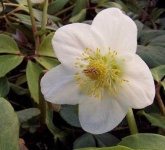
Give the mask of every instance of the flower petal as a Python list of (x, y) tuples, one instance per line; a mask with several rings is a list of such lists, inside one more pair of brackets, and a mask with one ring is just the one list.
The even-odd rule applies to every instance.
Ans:
[(78, 104), (83, 98), (83, 97), (80, 92), (79, 89), (78, 85), (75, 82), (74, 75), (63, 66), (61, 65), (59, 65), (46, 73), (42, 78), (41, 81), (41, 90), (46, 100), (57, 104)]
[[(103, 47), (103, 43), (101, 39), (100, 40), (100, 35), (99, 35), (91, 30), (91, 26), (87, 24), (77, 23), (73, 23), (75, 24), (66, 25), (62, 27), (56, 31), (55, 35), (52, 40), (52, 44), (55, 51), (56, 55), (60, 62), (66, 65), (67, 65), (67, 67), (73, 67), (77, 57), (82, 57), (82, 52), (87, 48), (94, 50), (96, 50), (97, 47), (101, 48)], [(68, 66), (68, 62), (70, 62), (73, 64), (69, 64)]]
[(131, 19), (120, 11), (119, 9), (115, 8), (109, 8), (111, 9), (106, 9), (102, 11), (99, 13), (98, 14), (93, 21), (92, 26), (92, 28), (98, 31), (104, 38), (106, 45), (106, 47), (110, 47), (111, 49), (119, 52), (120, 53), (124, 53), (128, 52), (133, 54), (134, 53), (136, 52), (137, 44), (137, 28), (135, 24), (132, 19)]
[(129, 81), (130, 82), (123, 83), (118, 95), (117, 95), (113, 98), (117, 99), (121, 101), (125, 101), (126, 105), (130, 106), (132, 108), (140, 109), (152, 104), (154, 99), (155, 94), (155, 90), (154, 81), (151, 73), (148, 67), (142, 59), (137, 55), (135, 55), (134, 59), (133, 59), (124, 65), (126, 65), (124, 69), (125, 70), (125, 74), (123, 78)]
[(128, 107), (111, 98), (102, 100), (94, 98), (90, 98), (80, 104), (79, 105), (79, 115), (80, 123), (83, 129), (88, 132), (95, 134), (101, 134), (109, 131), (116, 127), (122, 120), (125, 116), (128, 110)]

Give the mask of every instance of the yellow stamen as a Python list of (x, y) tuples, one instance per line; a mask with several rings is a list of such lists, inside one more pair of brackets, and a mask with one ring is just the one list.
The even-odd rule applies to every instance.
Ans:
[(77, 58), (78, 62), (75, 62), (75, 67), (80, 69), (81, 71), (75, 73), (75, 79), (81, 90), (82, 90), (87, 94), (94, 97), (103, 99), (104, 97), (104, 90), (108, 90), (110, 95), (119, 93), (118, 88), (118, 84), (121, 88), (123, 82), (128, 82), (128, 80), (124, 79), (122, 79), (123, 73), (124, 72), (121, 66), (121, 63), (124, 63), (124, 59), (119, 60), (119, 58), (117, 58), (118, 53), (116, 51), (112, 51), (109, 47), (109, 52), (105, 55), (101, 55), (101, 50), (98, 48), (94, 51), (88, 48), (87, 47), (83, 53), (81, 58)]

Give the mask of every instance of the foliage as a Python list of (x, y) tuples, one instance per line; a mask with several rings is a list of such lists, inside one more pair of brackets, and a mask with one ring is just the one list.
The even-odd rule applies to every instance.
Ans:
[(0, 118), (1, 122), (0, 131), (1, 132), (0, 137), (0, 149), (4, 149), (13, 150), (11, 149), (19, 150), (19, 141), (18, 143), (19, 137), (19, 124), (17, 116), (9, 102), (5, 99), (1, 97), (0, 98)]
[[(157, 134), (139, 134), (126, 137), (128, 134), (126, 129), (128, 125), (124, 121), (115, 129), (110, 134), (108, 133), (101, 135), (93, 135), (82, 131), (77, 115), (77, 106), (69, 106), (63, 105), (58, 113), (56, 111), (53, 120), (53, 105), (45, 101), (40, 91), (40, 79), (45, 72), (60, 64), (54, 53), (53, 48), (51, 44), (51, 40), (57, 29), (66, 24), (78, 22), (90, 23), (96, 14), (102, 10), (111, 7), (116, 7), (120, 9), (134, 20), (138, 28), (138, 42), (137, 53), (147, 64), (151, 69), (155, 81), (160, 84), (159, 94), (162, 99), (164, 98), (163, 86), (165, 90), (165, 58), (165, 14), (164, 16), (165, 9), (160, 7), (158, 4), (160, 0), (156, 1), (140, 0), (48, 0), (40, 4), (32, 4), (32, 10), (29, 9), (28, 0), (4, 0), (0, 2), (0, 90), (0, 105), (1, 109), (0, 118), (0, 149), (19, 149), (18, 144), (19, 131), (18, 118), (19, 118), (21, 134), (22, 136), (28, 132), (35, 132), (46, 124), (49, 130), (55, 138), (55, 145), (60, 145), (59, 140), (64, 146), (60, 149), (66, 149), (66, 147), (70, 149), (74, 148), (78, 150), (117, 150), (146, 149), (151, 150), (155, 148), (161, 150), (165, 149), (165, 141), (164, 137)], [(153, 128), (150, 125), (165, 129), (165, 120), (164, 116), (157, 113), (147, 113), (142, 110), (139, 114), (138, 127), (143, 129), (147, 132), (148, 127)], [(34, 16), (34, 23), (32, 21), (31, 11)], [(118, 135), (126, 131), (122, 137)], [(63, 121), (58, 122), (59, 118)], [(121, 142), (118, 141), (123, 138)], [(12, 106), (8, 103), (11, 102)]]

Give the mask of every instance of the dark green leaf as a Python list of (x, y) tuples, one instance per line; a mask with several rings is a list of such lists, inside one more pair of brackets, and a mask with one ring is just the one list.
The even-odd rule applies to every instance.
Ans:
[(74, 16), (69, 19), (69, 22), (73, 23), (77, 22), (81, 22), (84, 21), (84, 20), (86, 16), (86, 9), (82, 9), (78, 14)]
[(15, 41), (14, 40), (14, 39), (7, 35), (1, 34), (0, 35), (0, 53), (4, 53), (19, 54), (20, 53), (19, 49)]
[(0, 98), (0, 130), (0, 149), (3, 150), (19, 150), (19, 124), (18, 119), (16, 113), (15, 113), (13, 108), (8, 101), (2, 98)]
[(78, 117), (77, 113), (78, 115), (78, 106), (76, 105), (64, 105), (61, 107), (60, 114), (65, 121), (71, 125), (77, 127), (81, 127)]
[(135, 150), (165, 150), (165, 137), (160, 135), (147, 133), (138, 133), (140, 134), (136, 134), (123, 138), (122, 140), (118, 145), (126, 146)]
[(74, 150), (133, 150), (133, 149), (123, 146), (113, 146), (115, 147), (111, 147), (99, 148), (91, 148), (93, 147), (89, 148), (90, 147), (86, 148), (79, 148)]
[(40, 80), (39, 82), (40, 75), (42, 71), (42, 68), (38, 65), (30, 61), (29, 60), (27, 66), (26, 70), (27, 80), (28, 85), (31, 95), (31, 96), (34, 100), (35, 102), (39, 103), (39, 86)]
[(143, 111), (139, 111), (141, 112), (138, 112), (138, 114), (145, 116), (149, 122), (150, 122), (152, 126), (156, 126), (161, 128), (165, 128), (165, 117), (159, 114), (155, 113), (148, 113), (148, 114)]
[(121, 5), (117, 3), (113, 2), (104, 2), (106, 3), (102, 3), (97, 6), (99, 6), (107, 8), (111, 7), (115, 7), (121, 9), (122, 10), (123, 9)]
[(0, 58), (0, 69), (1, 69), (0, 73), (0, 77), (4, 76), (10, 71), (15, 68), (22, 62), (23, 58), (23, 57), (16, 55), (1, 55)]
[(157, 82), (161, 81), (161, 80), (165, 75), (165, 65), (160, 65), (162, 66), (159, 66), (155, 68), (151, 69), (151, 70), (154, 80), (158, 81)]
[(32, 119), (37, 116), (39, 116), (40, 112), (41, 111), (37, 108), (27, 108), (29, 109), (20, 110), (22, 111), (17, 111), (17, 113), (19, 120), (20, 123), (26, 122)]
[(26, 75), (23, 75), (19, 77), (16, 82), (16, 85), (20, 85), (26, 82), (27, 82)]
[(96, 142), (94, 136), (91, 134), (87, 133), (83, 135), (77, 139), (76, 140), (74, 143), (73, 148), (75, 149), (89, 147), (95, 147), (96, 146)]
[(48, 8), (48, 12), (49, 14), (53, 14), (60, 11), (68, 2), (70, 0), (57, 0), (53, 1), (53, 2), (49, 4)]
[[(75, 15), (80, 14), (81, 11), (85, 9), (86, 9), (87, 1), (85, 0), (76, 0), (76, 2), (74, 8), (72, 12), (72, 17), (77, 16)], [(85, 12), (86, 12), (86, 11), (85, 10)]]
[(151, 20), (156, 21), (160, 16), (164, 11), (165, 13), (165, 9), (154, 8), (150, 14), (149, 17)]
[(49, 70), (60, 64), (60, 63), (57, 59), (48, 57), (35, 57), (36, 61), (39, 63), (44, 67)]
[(119, 141), (117, 138), (112, 135), (107, 133), (98, 135), (93, 135), (89, 133), (87, 133), (83, 135), (74, 142), (74, 148), (78, 148), (93, 147), (105, 147), (112, 146), (116, 145)]
[(22, 111), (17, 111), (17, 113), (21, 127), (24, 128), (30, 129), (28, 130), (32, 133), (34, 133), (39, 126), (39, 120), (40, 110), (37, 108), (27, 108), (29, 109), (20, 110)]
[(136, 20), (134, 21), (137, 27), (138, 31), (138, 40), (139, 38), (143, 32), (143, 30), (144, 24), (139, 21), (140, 20)]
[(0, 80), (0, 97), (5, 97), (9, 92), (10, 88), (9, 83), (6, 77), (1, 77)]
[(105, 147), (118, 145), (116, 144), (119, 143), (119, 139), (118, 139), (112, 135), (107, 133), (104, 134), (94, 135), (96, 141), (98, 146), (101, 147)]
[(22, 95), (29, 94), (29, 93), (28, 89), (25, 89), (18, 85), (10, 83), (10, 89), (15, 93), (18, 95)]
[(143, 32), (141, 32), (141, 35), (139, 39), (139, 44), (140, 44), (137, 49), (137, 54), (141, 56), (143, 60), (147, 63), (148, 66), (152, 68), (152, 67), (156, 67), (165, 64), (165, 59), (161, 56), (164, 56), (165, 54), (165, 41), (164, 43), (165, 37), (165, 31), (161, 30), (143, 30)]

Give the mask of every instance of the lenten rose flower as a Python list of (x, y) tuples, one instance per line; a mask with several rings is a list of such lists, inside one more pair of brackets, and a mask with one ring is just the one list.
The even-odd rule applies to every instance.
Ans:
[(75, 23), (68, 25), (66, 25), (57, 30), (52, 40), (52, 42), (55, 53), (61, 64), (48, 72), (44, 75), (41, 81), (41, 90), (46, 100), (58, 104), (79, 104), (79, 118), (81, 126), (85, 131), (96, 134), (100, 134), (111, 130), (119, 124), (125, 116), (129, 107), (138, 109), (143, 108), (151, 104), (153, 101), (155, 93), (153, 79), (150, 70), (142, 59), (136, 54), (137, 42), (137, 28), (134, 22), (117, 8), (110, 8), (102, 11), (95, 17), (91, 25), (80, 23)]

